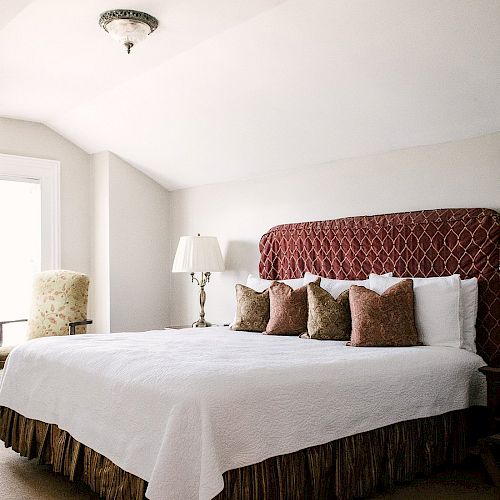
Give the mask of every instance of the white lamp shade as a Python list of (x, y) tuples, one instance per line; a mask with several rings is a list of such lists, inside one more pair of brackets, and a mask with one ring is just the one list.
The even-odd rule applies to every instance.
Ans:
[(179, 242), (173, 263), (172, 272), (219, 272), (224, 271), (224, 264), (217, 238), (212, 236), (182, 236)]

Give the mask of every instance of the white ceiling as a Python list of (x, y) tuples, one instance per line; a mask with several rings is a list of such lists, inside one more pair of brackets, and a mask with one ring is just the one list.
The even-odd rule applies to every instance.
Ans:
[[(500, 130), (500, 0), (208, 0), (0, 0), (0, 115), (43, 122), (91, 153), (109, 149), (171, 189), (254, 176), (301, 167), (311, 167), (340, 158), (358, 156), (406, 147), (448, 141)], [(159, 18), (160, 28), (128, 54), (97, 25), (99, 12), (116, 7), (144, 10)]]

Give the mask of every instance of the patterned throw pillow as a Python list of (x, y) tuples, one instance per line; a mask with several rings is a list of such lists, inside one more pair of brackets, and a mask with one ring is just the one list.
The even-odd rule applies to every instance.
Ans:
[(246, 286), (237, 283), (236, 288), (236, 316), (231, 326), (231, 330), (264, 332), (268, 323), (270, 314), (269, 293), (268, 288), (262, 292), (258, 292)]
[(351, 335), (351, 316), (349, 302), (349, 291), (347, 290), (341, 293), (336, 300), (328, 291), (325, 291), (316, 281), (307, 285), (308, 315), (307, 329), (308, 331), (307, 338), (322, 340), (349, 340)]
[(415, 325), (413, 283), (412, 279), (406, 279), (387, 289), (384, 293), (380, 295), (373, 291), (363, 287), (354, 285), (349, 289), (349, 297), (352, 320), (351, 346), (364, 347), (394, 347), (413, 346), (418, 344), (418, 333)]
[[(307, 331), (308, 308), (307, 303), (307, 286), (303, 286), (295, 290), (286, 284), (279, 282), (275, 282), (269, 287), (270, 309), (270, 318), (265, 333), (271, 335), (299, 335)], [(321, 282), (318, 278), (317, 283)]]

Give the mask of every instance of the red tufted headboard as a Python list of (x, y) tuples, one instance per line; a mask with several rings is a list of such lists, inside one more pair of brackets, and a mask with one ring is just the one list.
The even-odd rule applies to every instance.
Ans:
[(462, 278), (478, 277), (479, 283), (479, 303), (477, 323), (477, 351), (489, 364), (500, 365), (500, 214), (490, 209), (441, 209), (374, 216), (352, 217), (334, 220), (280, 225), (273, 228), (263, 235), (260, 242), (261, 261), (258, 268), (263, 279), (284, 279), (301, 277), (306, 271), (327, 277), (342, 279), (365, 279), (371, 271), (377, 273), (394, 272), (394, 276), (410, 276), (423, 277), (447, 275), (459, 273)]

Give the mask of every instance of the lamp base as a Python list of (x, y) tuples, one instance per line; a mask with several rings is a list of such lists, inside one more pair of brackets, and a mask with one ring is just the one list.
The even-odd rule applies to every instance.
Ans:
[(193, 327), (208, 327), (212, 326), (211, 323), (208, 322), (203, 319), (200, 318), (200, 319), (193, 323), (192, 326)]

